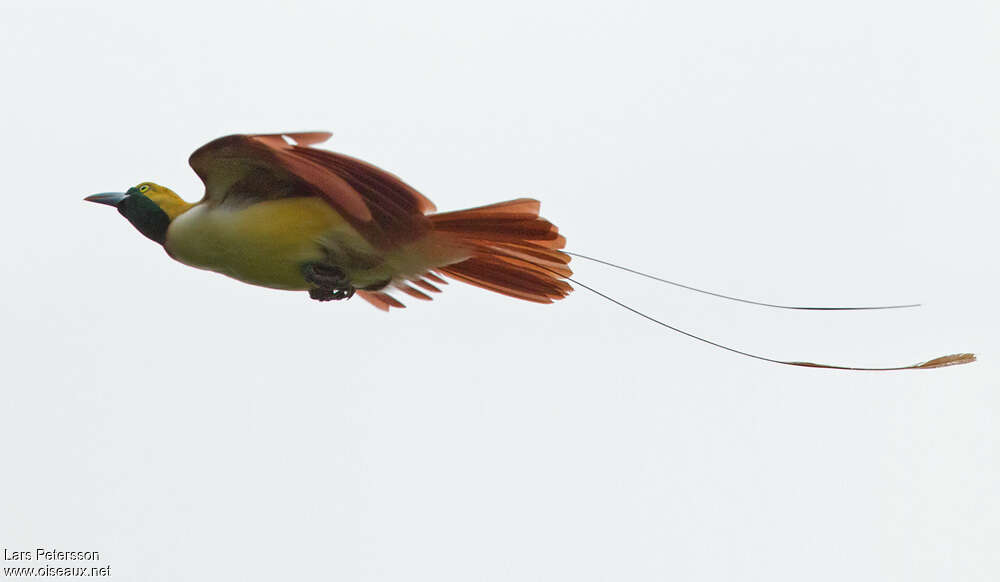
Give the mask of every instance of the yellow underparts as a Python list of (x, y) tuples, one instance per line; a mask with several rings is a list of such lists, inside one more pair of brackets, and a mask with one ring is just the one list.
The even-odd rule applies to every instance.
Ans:
[[(198, 205), (174, 219), (168, 229), (165, 248), (173, 258), (188, 265), (221, 273), (251, 284), (279, 289), (304, 290), (310, 287), (300, 270), (304, 263), (325, 261), (326, 254), (321, 243), (329, 233), (350, 229), (349, 225), (325, 202), (316, 198), (300, 197), (261, 202), (242, 208), (211, 207)], [(363, 246), (367, 244), (360, 236), (355, 235)]]
[(220, 273), (250, 284), (278, 289), (305, 290), (310, 288), (301, 271), (303, 265), (312, 262), (322, 262), (342, 267), (355, 287), (360, 288), (386, 281), (421, 274), (430, 268), (461, 260), (467, 255), (433, 236), (384, 253), (378, 251), (360, 235), (325, 201), (310, 197), (297, 197), (260, 202), (241, 208), (212, 207), (197, 205), (175, 218), (168, 229), (165, 248), (172, 257), (187, 265)]

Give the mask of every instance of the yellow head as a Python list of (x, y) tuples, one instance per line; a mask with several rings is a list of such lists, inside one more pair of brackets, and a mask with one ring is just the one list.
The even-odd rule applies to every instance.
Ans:
[(85, 200), (113, 206), (143, 234), (149, 238), (161, 244), (165, 242), (167, 229), (172, 220), (193, 206), (167, 188), (151, 182), (144, 182), (123, 193), (102, 193), (86, 197)]

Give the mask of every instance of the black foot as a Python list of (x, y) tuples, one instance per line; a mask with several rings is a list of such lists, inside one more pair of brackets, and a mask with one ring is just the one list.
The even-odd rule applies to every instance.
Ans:
[(314, 284), (318, 287), (333, 289), (338, 289), (350, 286), (345, 272), (338, 267), (333, 266), (320, 263), (308, 263), (301, 268), (304, 276), (307, 281)]
[(324, 302), (334, 300), (339, 300), (348, 299), (355, 294), (355, 290), (352, 288), (345, 290), (335, 290), (323, 288), (313, 288), (309, 290), (309, 294), (312, 299)]
[(306, 281), (316, 286), (309, 290), (310, 298), (320, 301), (327, 301), (348, 299), (354, 295), (356, 290), (349, 282), (345, 272), (337, 267), (319, 263), (308, 263), (301, 268)]

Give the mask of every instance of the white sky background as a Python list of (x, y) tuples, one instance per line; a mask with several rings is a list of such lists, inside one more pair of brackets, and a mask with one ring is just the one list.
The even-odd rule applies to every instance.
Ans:
[[(995, 580), (1000, 574), (998, 378), (996, 231), (1000, 177), (1000, 7), (994, 2), (764, 2), (446, 4), (337, 2), (278, 4), (5, 3), (0, 11), (5, 209), (2, 313), (4, 366), (0, 546), (99, 550), (117, 580)], [(386, 315), (359, 300), (323, 305), (300, 294), (256, 288), (173, 262), (111, 209), (81, 202), (83, 196), (152, 179), (195, 201), (203, 189), (185, 160), (203, 142), (228, 133), (331, 129), (330, 147), (392, 170), (448, 211), (530, 194), (568, 237), (570, 249), (725, 293), (799, 305), (924, 302), (922, 309), (875, 313), (791, 313), (729, 303), (644, 281), (591, 264), (574, 263), (579, 279), (691, 332), (780, 358), (876, 365), (910, 363), (953, 352), (976, 351), (979, 364), (942, 370), (871, 374), (788, 368), (745, 359), (670, 333), (580, 290), (557, 306), (530, 305), (453, 282), (437, 300)]]

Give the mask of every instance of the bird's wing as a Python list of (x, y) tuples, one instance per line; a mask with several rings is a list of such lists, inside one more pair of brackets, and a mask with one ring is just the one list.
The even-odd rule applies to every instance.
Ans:
[(426, 230), (428, 223), (423, 215), (436, 209), (432, 202), (396, 176), (365, 162), (345, 155), (309, 147), (325, 141), (332, 135), (326, 132), (232, 135), (217, 139), (195, 150), (188, 162), (206, 185), (206, 194), (202, 202), (215, 205), (225, 202), (257, 201), (294, 196), (317, 196), (324, 199), (363, 236), (377, 248), (386, 248), (416, 238)]

